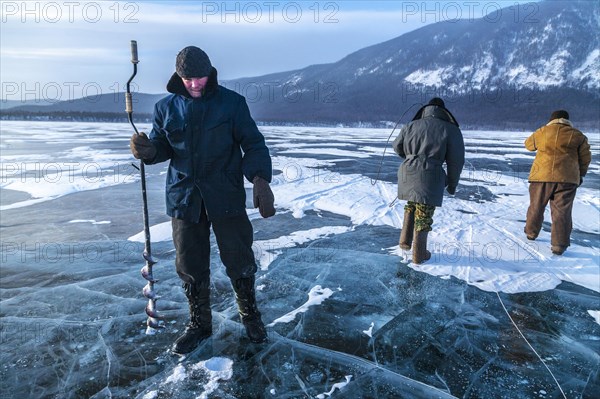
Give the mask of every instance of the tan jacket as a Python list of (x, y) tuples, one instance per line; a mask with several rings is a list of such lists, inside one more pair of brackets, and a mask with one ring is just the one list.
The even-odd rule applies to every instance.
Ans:
[(529, 182), (552, 182), (580, 184), (580, 177), (584, 177), (591, 161), (590, 146), (586, 136), (581, 132), (573, 127), (569, 120), (561, 118), (552, 120), (546, 125), (535, 131), (525, 142), (525, 147), (530, 151), (537, 151), (529, 176)]

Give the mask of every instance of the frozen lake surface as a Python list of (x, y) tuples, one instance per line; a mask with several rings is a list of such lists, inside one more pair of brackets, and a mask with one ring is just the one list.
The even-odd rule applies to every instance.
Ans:
[(175, 271), (169, 219), (164, 212), (165, 164), (147, 167), (150, 219), (159, 299), (157, 305), (166, 318), (166, 328), (155, 335), (145, 335), (141, 238), (142, 222), (139, 177), (128, 148), (131, 126), (120, 124), (2, 121), (0, 142), (1, 160), (0, 377), (2, 398), (400, 398), (563, 398), (593, 398), (600, 389), (600, 134), (587, 132), (594, 153), (589, 173), (575, 200), (572, 245), (562, 258), (551, 254), (548, 222), (536, 242), (526, 241), (523, 230), (528, 201), (527, 177), (533, 157), (522, 145), (529, 132), (464, 132), (468, 158), (457, 193), (436, 210), (430, 241), (432, 260), (420, 266), (411, 264), (411, 254), (397, 248), (404, 202), (396, 201), (396, 171), (400, 161), (389, 146), (380, 166), (390, 129), (262, 127), (273, 158), (277, 216), (265, 220), (253, 209), (247, 209), (255, 230), (255, 253), (258, 261), (257, 298), (271, 340), (267, 345), (250, 345), (238, 320), (234, 297), (212, 239), (211, 292), (215, 334), (183, 362), (166, 351), (187, 323), (187, 304)]

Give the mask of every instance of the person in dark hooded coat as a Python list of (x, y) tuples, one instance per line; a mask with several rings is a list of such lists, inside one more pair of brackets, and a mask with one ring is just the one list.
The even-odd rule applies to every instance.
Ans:
[[(446, 109), (443, 100), (434, 97), (430, 102), (419, 110), (411, 122), (402, 128), (398, 136), (393, 143), (393, 150), (404, 159), (398, 170), (398, 198), (407, 201), (399, 244), (401, 248), (406, 250), (413, 249), (412, 259), (416, 265), (430, 259), (431, 255), (427, 248), (427, 235), (432, 229), (434, 209), (442, 205), (444, 187), (453, 196), (458, 185), (464, 162), (464, 143), (460, 128), (453, 115)], [(442, 166), (446, 163), (447, 174)]]
[(130, 142), (132, 153), (146, 164), (154, 164), (170, 160), (166, 181), (166, 199), (167, 213), (172, 219), (173, 239), (176, 252), (176, 269), (189, 302), (190, 321), (184, 333), (174, 343), (172, 351), (179, 354), (190, 353), (201, 341), (212, 335), (212, 321), (210, 305), (210, 226), (214, 232), (222, 261), (233, 286), (240, 316), (250, 340), (258, 343), (267, 341), (266, 331), (256, 304), (255, 293), (255, 275), (257, 268), (252, 248), (253, 230), (245, 209), (246, 196), (243, 177), (253, 183), (254, 204), (265, 218), (275, 214), (274, 197), (269, 185), (272, 177), (271, 159), (263, 137), (251, 116), (244, 97), (218, 84), (217, 73), (206, 53), (198, 47), (189, 46), (179, 52), (176, 59), (176, 71), (167, 84), (167, 90), (172, 93), (155, 104), (153, 126), (149, 138), (145, 134), (133, 135)]

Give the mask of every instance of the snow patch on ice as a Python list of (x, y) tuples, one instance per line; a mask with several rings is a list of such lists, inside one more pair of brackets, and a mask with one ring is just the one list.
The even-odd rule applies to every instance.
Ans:
[(341, 234), (352, 230), (352, 227), (342, 226), (327, 226), (308, 230), (294, 232), (289, 235), (267, 240), (259, 240), (254, 242), (253, 247), (261, 270), (267, 270), (270, 264), (282, 253), (281, 249), (290, 248), (331, 235)]
[[(526, 181), (516, 183), (485, 186), (496, 194), (504, 193), (514, 194), (498, 198), (502, 206), (497, 203), (464, 201), (456, 198), (444, 199), (444, 206), (436, 209), (434, 227), (429, 240), (432, 259), (420, 265), (408, 264), (415, 270), (438, 276), (453, 276), (486, 291), (512, 293), (542, 291), (553, 289), (563, 281), (568, 281), (596, 291), (600, 291), (600, 270), (596, 248), (571, 246), (560, 259), (552, 255), (550, 248), (550, 235), (543, 231), (536, 241), (528, 241), (522, 232), (524, 213), (529, 203), (528, 195), (513, 195), (519, 192), (526, 192), (528, 185)], [(576, 198), (574, 215), (581, 229), (597, 233), (598, 223), (583, 215), (598, 212), (591, 198), (594, 194), (582, 190), (581, 194)], [(410, 260), (409, 254), (395, 246), (389, 251)], [(511, 178), (498, 176), (500, 182)], [(467, 211), (459, 214), (457, 210)]]
[[(106, 150), (95, 150), (88, 146), (80, 146), (55, 154), (51, 160), (46, 162), (32, 161), (28, 156), (11, 156), (15, 162), (10, 162), (0, 169), (1, 188), (28, 193), (33, 198), (6, 205), (0, 206), (0, 211), (20, 208), (56, 199), (69, 194), (103, 188), (122, 184), (135, 182), (139, 180), (139, 174), (132, 174), (128, 162), (132, 157), (129, 153)], [(82, 141), (80, 137), (75, 137), (70, 140)], [(17, 160), (22, 160), (17, 165)], [(47, 133), (52, 137), (52, 133)]]
[(76, 219), (68, 222), (66, 223), (90, 223), (94, 225), (109, 224), (112, 222), (110, 221), (97, 221), (93, 219), (86, 220), (82, 219)]
[(186, 379), (187, 378), (187, 374), (184, 366), (180, 364), (176, 366), (173, 370), (172, 374), (165, 380), (164, 384), (174, 383), (178, 383)]
[(372, 334), (374, 326), (374, 322), (371, 322), (370, 326), (368, 330), (363, 330), (362, 332), (366, 335), (370, 337), (372, 337)]
[(341, 174), (329, 169), (320, 160), (275, 156), (273, 165), (281, 165), (281, 170), (292, 164), (294, 168), (293, 175), (283, 173), (274, 177), (272, 187), (276, 200), (276, 206), (290, 209), (295, 218), (303, 217), (305, 211), (318, 209), (346, 216), (350, 218), (353, 224), (390, 225), (400, 227), (401, 223), (393, 209), (387, 206), (395, 199), (397, 190), (394, 184), (378, 181), (373, 186), (371, 178), (357, 174)]
[[(156, 225), (150, 226), (150, 233), (152, 242), (172, 241), (172, 232), (171, 221), (162, 223)], [(145, 237), (144, 230), (126, 239), (129, 241), (144, 243), (145, 241)]]
[(233, 362), (231, 359), (222, 357), (214, 357), (212, 358), (198, 363), (192, 366), (192, 370), (203, 370), (207, 372), (209, 376), (209, 381), (204, 386), (205, 390), (199, 397), (199, 399), (206, 399), (219, 387), (219, 381), (225, 381), (230, 379), (233, 375)]
[(143, 399), (156, 399), (158, 396), (158, 391), (154, 390), (147, 393), (141, 398)]
[(331, 390), (326, 393), (320, 394), (316, 396), (316, 398), (321, 399), (325, 399), (325, 397), (331, 397), (335, 391), (339, 389), (340, 391), (351, 381), (352, 377), (352, 375), (346, 375), (345, 378), (345, 382), (343, 382), (337, 383), (332, 386)]
[(600, 310), (588, 310), (588, 312), (594, 319), (596, 323), (600, 324)]
[(309, 300), (298, 308), (288, 313), (283, 316), (278, 318), (267, 326), (271, 327), (278, 323), (287, 323), (294, 320), (297, 314), (306, 312), (311, 306), (315, 306), (319, 305), (333, 294), (332, 290), (328, 288), (323, 288), (319, 285), (314, 286), (308, 294)]
[[(180, 385), (175, 389), (180, 389), (181, 385), (190, 384), (196, 387), (203, 387), (203, 392), (195, 398), (202, 399), (207, 399), (212, 393), (218, 389), (220, 381), (225, 381), (231, 379), (233, 375), (233, 361), (225, 357), (215, 357), (192, 364), (178, 364), (164, 381), (160, 383), (160, 387), (165, 387), (170, 384), (176, 384)], [(147, 392), (142, 399), (152, 399), (158, 396), (160, 389)], [(202, 382), (196, 380), (202, 378)], [(190, 382), (182, 383), (187, 380)]]

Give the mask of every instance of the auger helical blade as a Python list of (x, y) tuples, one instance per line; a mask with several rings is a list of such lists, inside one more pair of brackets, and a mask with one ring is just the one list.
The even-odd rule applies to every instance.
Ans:
[(152, 282), (148, 282), (144, 287), (142, 291), (144, 296), (150, 300), (155, 300), (159, 298), (154, 289), (153, 284)]
[(165, 318), (156, 310), (154, 300), (150, 300), (146, 306), (145, 310), (147, 315), (151, 318), (161, 320)]
[(150, 267), (157, 263), (157, 262), (152, 256), (152, 255), (145, 251), (143, 254), (143, 257), (146, 261), (148, 266), (150, 266)]
[(141, 269), (141, 273), (143, 277), (143, 278), (150, 282), (155, 283), (159, 281), (159, 280), (154, 278), (153, 275), (152, 267), (150, 265), (146, 265)]

